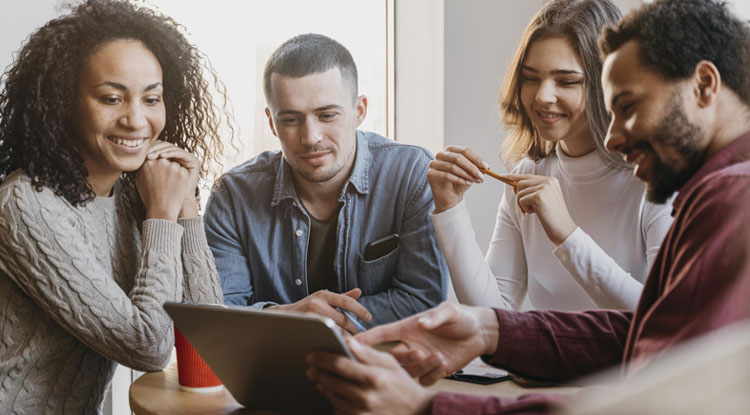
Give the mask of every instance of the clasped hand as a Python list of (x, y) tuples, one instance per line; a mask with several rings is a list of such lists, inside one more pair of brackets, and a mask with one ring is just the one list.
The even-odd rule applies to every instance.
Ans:
[[(376, 327), (346, 340), (356, 360), (339, 355), (323, 352), (313, 352), (308, 357), (309, 368), (307, 375), (330, 401), (338, 414), (415, 414), (427, 412), (436, 393), (419, 385), (412, 377), (417, 377), (422, 385), (429, 385), (461, 368), (480, 354), (493, 353), (497, 347), (498, 323), (495, 313), (490, 309), (444, 303), (435, 308), (400, 321)], [(388, 353), (381, 352), (367, 346), (397, 340), (402, 342)]]
[(355, 339), (364, 344), (375, 345), (392, 341), (400, 341), (399, 345), (389, 351), (401, 363), (409, 374), (419, 379), (421, 384), (430, 385), (460, 369), (481, 354), (493, 354), (497, 345), (498, 331), (497, 318), (493, 310), (488, 308), (466, 306), (444, 302), (439, 306), (400, 321), (376, 327), (356, 336)]
[(146, 208), (146, 217), (164, 219), (174, 221), (179, 217), (193, 217), (198, 215), (198, 205), (194, 195), (199, 177), (200, 164), (194, 155), (170, 143), (159, 140), (151, 147), (144, 163), (137, 172), (136, 179), (136, 187)]
[(354, 334), (359, 332), (355, 325), (347, 318), (341, 310), (346, 310), (351, 312), (362, 321), (369, 322), (372, 318), (371, 313), (356, 300), (361, 296), (362, 292), (358, 287), (342, 294), (324, 290), (317, 291), (310, 295), (294, 303), (277, 305), (266, 307), (270, 310), (292, 311), (303, 313), (311, 313), (330, 318), (339, 326), (349, 333)]
[(537, 216), (548, 238), (557, 246), (561, 244), (576, 228), (577, 226), (571, 217), (566, 205), (558, 179), (554, 177), (523, 174), (507, 174), (506, 178), (518, 182), (515, 190), (520, 209), (526, 214), (533, 213)]

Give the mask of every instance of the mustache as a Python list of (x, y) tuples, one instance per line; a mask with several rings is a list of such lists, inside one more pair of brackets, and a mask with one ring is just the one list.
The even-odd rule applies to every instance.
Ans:
[(331, 152), (335, 149), (333, 146), (322, 144), (318, 144), (306, 147), (296, 153), (299, 156), (304, 156), (310, 154), (321, 152)]
[(628, 155), (634, 151), (639, 150), (641, 150), (645, 152), (651, 152), (654, 150), (653, 149), (649, 143), (645, 142), (640, 142), (627, 147), (626, 147), (621, 150), (622, 153), (627, 156)]

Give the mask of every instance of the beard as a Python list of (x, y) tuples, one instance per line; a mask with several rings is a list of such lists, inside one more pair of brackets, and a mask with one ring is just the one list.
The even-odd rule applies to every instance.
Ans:
[(657, 127), (653, 141), (675, 149), (678, 155), (665, 160), (658, 157), (651, 146), (646, 144), (653, 157), (653, 173), (650, 179), (646, 184), (648, 200), (654, 203), (663, 204), (692, 177), (703, 164), (704, 149), (701, 148), (700, 144), (704, 135), (700, 127), (690, 122), (685, 114), (681, 97), (676, 92), (670, 103), (671, 110), (662, 120)]
[(323, 183), (332, 179), (347, 166), (347, 163), (354, 157), (355, 149), (352, 149), (351, 153), (341, 159), (339, 149), (333, 146), (318, 145), (309, 147), (298, 155), (319, 152), (330, 151), (334, 159), (331, 164), (327, 166), (313, 167), (305, 166), (303, 162), (298, 165), (292, 165), (295, 172), (305, 180), (311, 183)]

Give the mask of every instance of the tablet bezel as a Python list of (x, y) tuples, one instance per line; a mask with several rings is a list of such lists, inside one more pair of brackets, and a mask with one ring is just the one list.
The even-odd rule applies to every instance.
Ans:
[(248, 408), (278, 411), (285, 413), (332, 413), (331, 405), (306, 376), (307, 365), (305, 358), (311, 351), (326, 351), (354, 358), (333, 320), (315, 315), (274, 311), (262, 311), (218, 305), (203, 305), (167, 303), (163, 307), (173, 319), (183, 334), (208, 364), (237, 401)]

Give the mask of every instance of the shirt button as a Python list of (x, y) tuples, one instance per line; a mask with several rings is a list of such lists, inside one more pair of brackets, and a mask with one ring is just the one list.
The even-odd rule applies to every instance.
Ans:
[(297, 286), (301, 286), (302, 284), (302, 283), (301, 279), (295, 279), (295, 281), (294, 281)]
[(303, 235), (303, 231), (301, 229), (297, 229), (295, 233), (298, 237)]

